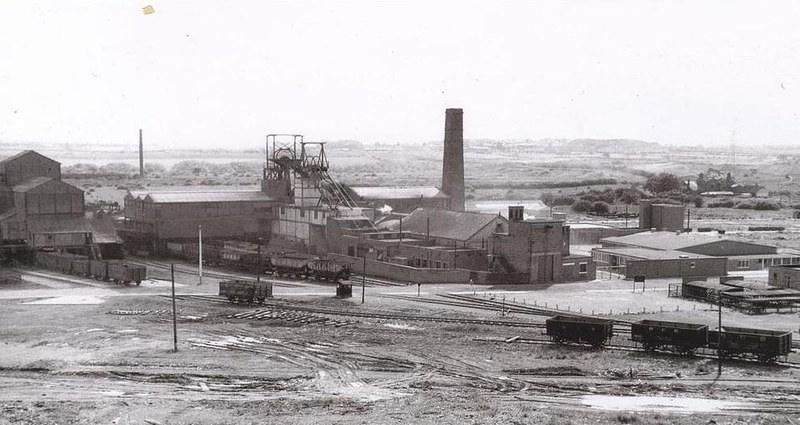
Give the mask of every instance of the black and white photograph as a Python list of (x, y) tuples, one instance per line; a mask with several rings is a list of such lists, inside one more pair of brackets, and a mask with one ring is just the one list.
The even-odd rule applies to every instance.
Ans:
[(576, 425), (800, 425), (800, 3), (794, 1), (688, 0), (331, 1), (313, 0), (6, 0), (0, 7), (0, 425), (511, 424)]

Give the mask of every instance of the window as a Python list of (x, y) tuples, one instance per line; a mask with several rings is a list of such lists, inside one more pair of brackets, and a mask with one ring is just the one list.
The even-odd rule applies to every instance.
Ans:
[(285, 207), (281, 206), (280, 209), (280, 215), (285, 215)]
[(579, 273), (582, 274), (586, 274), (588, 271), (588, 267), (587, 263), (583, 262), (582, 262), (580, 263), (579, 264)]
[(316, 209), (314, 212), (314, 219), (317, 219), (318, 217), (318, 212)]
[(300, 217), (305, 217), (305, 211), (304, 209), (300, 209)]
[(441, 261), (438, 261), (438, 259), (435, 263), (435, 268), (441, 268)]
[(739, 269), (745, 268), (749, 268), (750, 266), (750, 261), (748, 260), (738, 260), (737, 263), (737, 268), (741, 268)]

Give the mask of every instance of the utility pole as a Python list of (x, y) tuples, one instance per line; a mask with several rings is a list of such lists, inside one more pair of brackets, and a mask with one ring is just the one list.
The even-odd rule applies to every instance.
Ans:
[(687, 223), (686, 228), (689, 229), (690, 229), (690, 210), (688, 207), (686, 212), (687, 214)]
[(718, 334), (718, 346), (717, 350), (718, 360), (718, 376), (721, 376), (722, 372), (722, 355), (723, 351), (724, 351), (722, 347), (724, 339), (723, 337), (722, 318), (722, 295), (721, 291), (718, 291)]
[(261, 275), (263, 272), (262, 267), (261, 246), (262, 242), (262, 238), (260, 237), (258, 238), (257, 253), (257, 260), (256, 281), (258, 283), (260, 283), (261, 279)]
[(174, 268), (174, 264), (171, 264), (171, 282), (172, 300), (173, 332), (173, 351), (176, 352), (178, 351), (177, 342), (177, 319), (176, 308), (175, 289)]
[(199, 281), (198, 286), (202, 285), (203, 274), (202, 249), (202, 225), (198, 225), (198, 255), (199, 253), (198, 259)]
[(363, 259), (362, 280), (362, 295), (361, 304), (364, 304), (365, 300), (365, 293), (366, 273), (366, 255), (364, 255)]

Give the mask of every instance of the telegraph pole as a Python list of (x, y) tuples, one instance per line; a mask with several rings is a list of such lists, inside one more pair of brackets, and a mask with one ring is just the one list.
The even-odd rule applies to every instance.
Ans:
[(175, 287), (174, 268), (174, 264), (171, 264), (171, 280), (172, 302), (173, 334), (173, 351), (176, 352), (178, 351), (177, 342), (177, 317), (176, 310)]
[(364, 304), (365, 300), (365, 293), (366, 273), (366, 254), (363, 258), (362, 280), (362, 295), (361, 304)]
[(722, 347), (724, 339), (723, 337), (722, 318), (722, 295), (721, 291), (718, 291), (718, 345), (717, 349), (718, 361), (718, 376), (721, 376), (722, 372), (722, 355), (723, 351)]
[(202, 250), (202, 225), (198, 225), (198, 251), (199, 255), (198, 259), (199, 281), (198, 286), (202, 284), (203, 275)]
[(258, 238), (257, 255), (257, 261), (256, 282), (260, 284), (261, 274), (263, 273), (262, 266), (261, 248), (262, 238), (260, 237)]

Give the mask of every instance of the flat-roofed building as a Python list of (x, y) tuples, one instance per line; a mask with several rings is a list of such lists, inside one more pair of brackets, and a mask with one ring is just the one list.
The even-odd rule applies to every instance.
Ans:
[(381, 209), (388, 205), (395, 212), (404, 213), (408, 213), (418, 208), (439, 208), (443, 209), (447, 208), (449, 196), (438, 188), (430, 186), (389, 187), (376, 186), (372, 187), (366, 186), (354, 186), (350, 188), (355, 195), (356, 201), (360, 206), (377, 209)]

